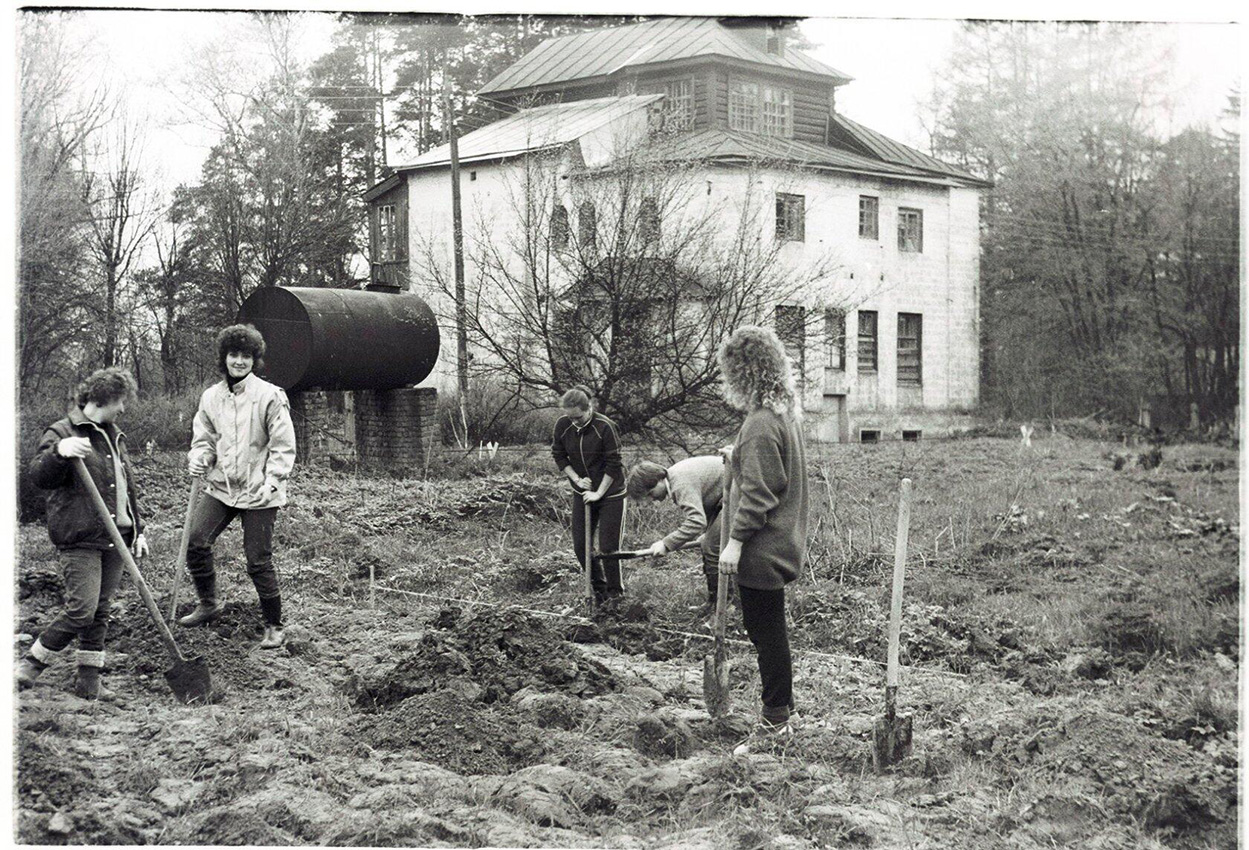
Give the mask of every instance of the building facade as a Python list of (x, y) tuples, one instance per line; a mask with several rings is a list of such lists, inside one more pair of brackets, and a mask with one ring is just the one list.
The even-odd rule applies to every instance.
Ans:
[[(673, 232), (683, 221), (712, 222), (740, 245), (744, 210), (751, 204), (761, 214), (749, 219), (775, 262), (808, 275), (802, 290), (777, 291), (758, 320), (773, 322), (800, 371), (808, 425), (815, 439), (835, 441), (909, 438), (944, 433), (977, 407), (979, 378), (979, 194), (985, 182), (857, 124), (836, 111), (836, 90), (851, 78), (787, 47), (788, 25), (764, 19), (672, 18), (547, 40), (485, 86), (479, 94), (499, 106), (502, 118), (458, 139), (467, 278), (473, 282), (474, 310), (507, 312), (507, 281), (567, 273), (568, 264), (533, 262), (513, 274), (487, 267), (497, 246), (535, 239), (530, 219), (546, 222), (540, 245), (549, 257), (585, 244), (596, 230), (612, 232), (611, 202), (595, 202), (592, 187), (615, 178), (623, 161), (665, 164), (668, 183), (645, 190), (668, 201), (632, 208), (643, 244), (648, 226)], [(449, 148), (444, 146), (416, 158), (369, 192), (375, 283), (411, 289), (429, 300), (443, 323), (444, 352), (433, 381), (454, 387), (455, 333), (448, 270), (452, 240)]]

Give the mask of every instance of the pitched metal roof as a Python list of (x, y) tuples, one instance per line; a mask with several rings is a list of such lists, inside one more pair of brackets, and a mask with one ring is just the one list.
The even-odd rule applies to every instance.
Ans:
[(851, 77), (794, 49), (787, 49), (783, 55), (770, 54), (752, 45), (716, 19), (708, 17), (666, 17), (640, 23), (601, 29), (546, 40), (486, 84), (478, 93), (487, 94), (609, 75), (623, 68), (694, 57), (718, 55), (786, 70), (804, 72), (835, 78), (840, 82), (848, 82)]
[[(661, 98), (659, 94), (614, 97), (554, 104), (526, 109), (458, 138), (458, 154), (461, 162), (501, 159), (567, 144), (631, 112), (645, 107)], [(450, 145), (446, 144), (426, 152), (408, 164), (397, 166), (396, 170), (403, 171), (450, 164)]]
[(947, 175), (885, 161), (830, 146), (723, 129), (710, 129), (662, 141), (648, 150), (645, 155), (660, 160), (689, 160), (734, 162), (749, 161), (786, 164), (812, 168), (836, 170), (898, 179), (949, 185), (951, 181)]
[(992, 184), (972, 174), (889, 138), (878, 132), (847, 118), (836, 112), (833, 116), (832, 138), (834, 142), (864, 154), (892, 163), (941, 174), (987, 186)]

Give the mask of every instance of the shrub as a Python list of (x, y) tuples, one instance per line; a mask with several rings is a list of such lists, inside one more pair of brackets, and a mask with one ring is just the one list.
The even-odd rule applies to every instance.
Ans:
[(438, 418), (443, 440), (446, 444), (457, 445), (463, 440), (466, 423), (468, 444), (475, 446), (483, 442), (496, 442), (502, 445), (516, 445), (547, 441), (560, 411), (555, 407), (535, 408), (497, 381), (479, 380), (470, 387), (466, 408), (462, 417), (458, 393), (440, 392), (438, 398)]

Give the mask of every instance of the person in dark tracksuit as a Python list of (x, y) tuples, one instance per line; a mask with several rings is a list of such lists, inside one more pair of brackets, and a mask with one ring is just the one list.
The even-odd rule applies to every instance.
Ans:
[(762, 718), (751, 739), (739, 746), (735, 753), (750, 752), (751, 745), (792, 735), (789, 719), (794, 706), (792, 666), (785, 616), (785, 586), (798, 577), (806, 560), (809, 504), (805, 448), (800, 419), (801, 411), (788, 357), (773, 330), (751, 326), (738, 328), (718, 351), (726, 402), (745, 413), (730, 459), (731, 491), (722, 519), (729, 526), (729, 538), (719, 557), (721, 575), (737, 577), (744, 627), (757, 652), (762, 689)]
[[(552, 453), (556, 465), (569, 479), (573, 487), (572, 528), (574, 547), (579, 564), (584, 563), (585, 551), (584, 504), (590, 504), (591, 540), (597, 529), (599, 552), (619, 551), (626, 507), (624, 474), (617, 428), (610, 419), (594, 410), (589, 389), (578, 384), (561, 397), (562, 414), (553, 428)], [(591, 581), (597, 603), (601, 603), (624, 594), (620, 560), (609, 559), (605, 562), (597, 558), (592, 562)]]
[(72, 467), (74, 457), (82, 460), (111, 514), (115, 524), (136, 558), (149, 552), (142, 530), (138, 494), (123, 434), (115, 423), (136, 394), (136, 384), (130, 373), (115, 367), (94, 371), (79, 387), (75, 406), (44, 433), (30, 467), (32, 481), (47, 492), (47, 528), (62, 563), (65, 587), (65, 609), (39, 636), (19, 665), (17, 679), (19, 687), (30, 687), (61, 649), (78, 639), (76, 693), (89, 700), (101, 696), (100, 676), (112, 597), (121, 581), (123, 562), (94, 504)]

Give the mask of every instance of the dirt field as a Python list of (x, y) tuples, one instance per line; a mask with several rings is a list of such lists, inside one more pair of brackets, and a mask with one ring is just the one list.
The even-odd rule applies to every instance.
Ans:
[[(19, 700), (17, 840), (23, 843), (151, 843), (668, 848), (1228, 848), (1236, 845), (1239, 629), (1237, 453), (1212, 447), (1131, 448), (1052, 435), (1025, 449), (1015, 441), (989, 439), (821, 448), (812, 452), (813, 544), (810, 569), (790, 592), (799, 718), (796, 737), (784, 750), (732, 757), (757, 708), (758, 678), (748, 646), (733, 645), (734, 717), (713, 724), (701, 702), (702, 625), (692, 618), (703, 581), (693, 554), (625, 567), (631, 605), (596, 624), (560, 614), (578, 604), (565, 494), (543, 448), (441, 465), (438, 479), (401, 481), (321, 468), (299, 468), (275, 540), (290, 626), (288, 646), (273, 654), (255, 648), (262, 627), (236, 526), (217, 544), (227, 612), (214, 627), (176, 632), (187, 651), (207, 657), (218, 694), (214, 705), (175, 705), (162, 676), (167, 660), (133, 588), (124, 585), (109, 641), (106, 700), (90, 704), (68, 694), (73, 657), (58, 662)], [(871, 767), (870, 727), (882, 710), (884, 630), (898, 479), (915, 481), (900, 710), (914, 714), (914, 754), (893, 773), (878, 776)], [(187, 486), (180, 454), (140, 459), (153, 553), (145, 568), (157, 596), (167, 599)], [(20, 526), (18, 650), (28, 646), (56, 612), (62, 583), (42, 524)], [(673, 507), (631, 506), (626, 544), (644, 546), (676, 518)]]

